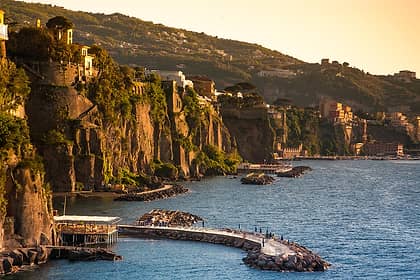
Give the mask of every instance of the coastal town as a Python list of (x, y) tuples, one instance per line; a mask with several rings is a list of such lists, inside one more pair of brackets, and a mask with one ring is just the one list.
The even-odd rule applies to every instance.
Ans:
[[(248, 268), (281, 272), (326, 272), (339, 266), (334, 245), (324, 246), (336, 228), (328, 222), (340, 216), (340, 231), (354, 232), (360, 220), (370, 226), (376, 224), (367, 218), (341, 216), (340, 202), (354, 210), (356, 203), (369, 199), (369, 193), (385, 187), (376, 183), (397, 170), (405, 173), (398, 178), (412, 178), (415, 165), (420, 158), (420, 111), (416, 110), (417, 98), (411, 106), (400, 103), (393, 106), (388, 102), (416, 91), (420, 82), (415, 71), (399, 70), (393, 75), (372, 75), (348, 64), (324, 58), (318, 63), (302, 63), (290, 57), (280, 59), (256, 44), (249, 56), (249, 65), (237, 59), (234, 49), (195, 44), (198, 55), (190, 45), (190, 32), (146, 31), (164, 45), (165, 39), (170, 38), (174, 55), (185, 51), (198, 56), (217, 56), (217, 71), (198, 62), (193, 69), (189, 60), (167, 60), (148, 54), (165, 67), (157, 67), (147, 59), (130, 59), (129, 55), (142, 51), (141, 46), (119, 40), (117, 52), (92, 31), (88, 33), (66, 16), (35, 14), (23, 21), (7, 2), (0, 10), (0, 275), (25, 273), (26, 269), (52, 260), (125, 262), (126, 255), (131, 260), (151, 252), (124, 247), (132, 241), (140, 248), (152, 246), (155, 240), (175, 240), (219, 244), (244, 250), (242, 261)], [(376, 90), (399, 89), (385, 101), (376, 96), (362, 95), (372, 92), (370, 86)], [(101, 19), (113, 25), (121, 25), (121, 14), (102, 15)], [(347, 175), (355, 192), (363, 190), (357, 197), (348, 188)], [(384, 197), (386, 207), (397, 207)], [(314, 246), (320, 254), (300, 244)], [(355, 241), (336, 238), (337, 243)], [(376, 205), (361, 214), (381, 208)], [(228, 77), (233, 68), (239, 75)], [(46, 6), (48, 11), (55, 11), (56, 6)], [(344, 199), (329, 205), (343, 194)], [(141, 245), (138, 240), (154, 240)], [(177, 210), (178, 205), (192, 213)], [(118, 60), (122, 52), (127, 60)], [(368, 174), (370, 165), (376, 173)], [(359, 83), (360, 76), (368, 86)], [(245, 64), (248, 72), (240, 70)]]

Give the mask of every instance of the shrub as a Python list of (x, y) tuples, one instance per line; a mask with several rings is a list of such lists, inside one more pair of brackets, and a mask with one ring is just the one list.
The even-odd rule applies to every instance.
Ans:
[(152, 168), (154, 171), (154, 175), (163, 178), (172, 180), (176, 180), (178, 177), (178, 170), (176, 166), (174, 164), (170, 163), (163, 163), (159, 160), (155, 160), (152, 164)]

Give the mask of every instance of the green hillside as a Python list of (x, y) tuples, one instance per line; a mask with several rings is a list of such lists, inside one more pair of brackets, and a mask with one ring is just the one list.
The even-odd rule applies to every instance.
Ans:
[(29, 24), (34, 25), (37, 17), (44, 23), (50, 18), (59, 14), (68, 18), (75, 24), (75, 42), (100, 45), (108, 50), (119, 63), (129, 64), (172, 70), (179, 69), (192, 74), (206, 74), (217, 80), (224, 80), (228, 83), (240, 80), (249, 80), (251, 76), (248, 67), (253, 66), (258, 68), (270, 65), (277, 67), (301, 62), (293, 58), (257, 45), (230, 40), (221, 39), (201, 33), (172, 28), (120, 14), (113, 14), (109, 15), (70, 11), (56, 6), (29, 3), (6, 0), (1, 3), (1, 8), (5, 11), (9, 23), (15, 23), (14, 28)]
[[(369, 111), (380, 110), (393, 111), (397, 110), (414, 113), (420, 113), (420, 80), (409, 83), (399, 82), (391, 77), (373, 76), (351, 67), (345, 67), (340, 64), (333, 64), (323, 69), (320, 64), (309, 64), (276, 51), (270, 50), (259, 45), (219, 38), (200, 33), (168, 27), (119, 14), (108, 15), (66, 10), (56, 6), (19, 2), (11, 0), (2, 0), (1, 7), (6, 13), (6, 20), (12, 30), (27, 25), (34, 25), (37, 17), (45, 24), (49, 18), (58, 15), (66, 16), (75, 24), (74, 41), (85, 44), (96, 44), (106, 48), (119, 63), (135, 66), (144, 66), (152, 69), (181, 70), (187, 74), (205, 74), (215, 80), (219, 89), (242, 80), (255, 83), (267, 101), (272, 102), (282, 96), (301, 106), (316, 106), (321, 96), (330, 96), (353, 106), (357, 110)], [(257, 72), (272, 69), (290, 69), (298, 74), (289, 78), (267, 77), (258, 77)]]

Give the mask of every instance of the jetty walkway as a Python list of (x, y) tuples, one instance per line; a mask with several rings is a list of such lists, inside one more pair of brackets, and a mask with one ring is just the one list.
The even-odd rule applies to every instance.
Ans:
[[(267, 255), (274, 256), (278, 256), (284, 254), (291, 255), (296, 254), (289, 250), (287, 246), (278, 242), (273, 239), (268, 239), (262, 234), (242, 231), (227, 229), (218, 229), (194, 227), (170, 227), (148, 226), (124, 225), (119, 225), (118, 227), (120, 234), (124, 236), (134, 236), (165, 237), (173, 239), (186, 240), (193, 240), (214, 243), (221, 243), (213, 241), (223, 241), (222, 238), (226, 239), (226, 245), (233, 244), (239, 241), (249, 242), (251, 246), (247, 247), (257, 247), (261, 249), (261, 251)], [(210, 237), (205, 239), (204, 236)]]
[(264, 234), (228, 229), (218, 229), (194, 227), (172, 227), (150, 226), (126, 225), (118, 225), (118, 229), (121, 236), (130, 237), (163, 238), (176, 240), (197, 241), (224, 245), (243, 249), (249, 253), (243, 260), (247, 265), (252, 267), (266, 270), (287, 271), (324, 271), (329, 267), (329, 263), (323, 260), (317, 255), (304, 247), (297, 244), (275, 238), (266, 238)]

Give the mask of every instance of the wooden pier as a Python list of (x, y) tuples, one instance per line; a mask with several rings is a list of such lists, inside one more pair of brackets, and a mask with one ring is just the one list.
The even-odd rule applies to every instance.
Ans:
[(117, 217), (89, 216), (76, 216), (66, 215), (64, 216), (58, 216), (54, 217), (54, 220), (59, 238), (59, 245), (68, 246), (86, 246), (100, 244), (112, 244), (118, 241), (118, 233), (117, 224), (121, 219)]

